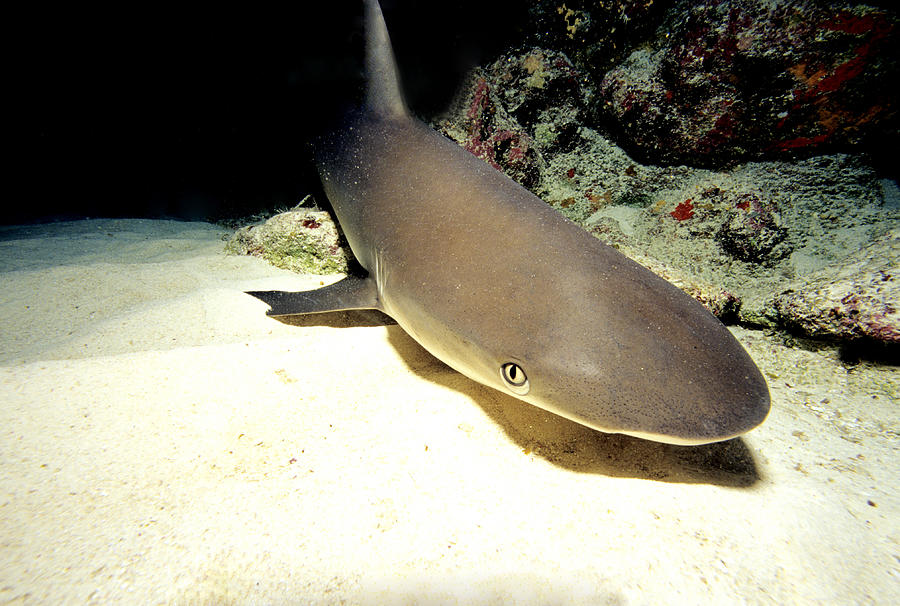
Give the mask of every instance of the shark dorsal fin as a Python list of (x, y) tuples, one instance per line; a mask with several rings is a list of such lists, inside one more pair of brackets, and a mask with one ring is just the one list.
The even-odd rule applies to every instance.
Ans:
[(365, 104), (367, 109), (385, 118), (398, 118), (407, 116), (408, 112), (400, 86), (399, 74), (381, 8), (377, 0), (365, 0), (365, 14), (366, 56), (365, 60), (367, 83)]

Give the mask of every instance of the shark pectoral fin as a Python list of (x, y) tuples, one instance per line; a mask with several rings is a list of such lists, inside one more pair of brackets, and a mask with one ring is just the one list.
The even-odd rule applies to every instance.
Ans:
[(358, 309), (381, 309), (378, 299), (377, 288), (374, 280), (367, 278), (348, 277), (333, 284), (314, 290), (294, 292), (280, 291), (250, 291), (246, 293), (263, 301), (272, 307), (266, 314), (273, 317)]

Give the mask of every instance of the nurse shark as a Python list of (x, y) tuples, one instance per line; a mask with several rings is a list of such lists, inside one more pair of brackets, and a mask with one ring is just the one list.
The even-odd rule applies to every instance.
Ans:
[(314, 142), (313, 153), (325, 191), (352, 250), (368, 276), (346, 278), (330, 286), (303, 292), (249, 292), (271, 306), (270, 317), (353, 309), (378, 309), (394, 318), (405, 331), (436, 357), (475, 381), (596, 430), (675, 444), (701, 444), (731, 439), (761, 424), (771, 406), (767, 383), (753, 361), (726, 327), (693, 298), (584, 231), (523, 187), (415, 118), (407, 108), (382, 11), (376, 0), (365, 0), (367, 87), (363, 106), (349, 111), (338, 128)]

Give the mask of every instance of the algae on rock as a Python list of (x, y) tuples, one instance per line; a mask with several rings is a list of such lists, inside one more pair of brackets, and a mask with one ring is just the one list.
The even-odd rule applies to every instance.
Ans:
[(341, 244), (337, 227), (327, 212), (297, 208), (275, 215), (262, 224), (249, 226), (239, 229), (226, 244), (226, 253), (262, 257), (274, 266), (300, 273), (327, 274), (346, 273), (351, 255)]

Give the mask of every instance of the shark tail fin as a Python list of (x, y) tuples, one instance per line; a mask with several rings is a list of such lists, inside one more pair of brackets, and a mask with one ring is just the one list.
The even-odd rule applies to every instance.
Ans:
[(368, 109), (385, 118), (400, 118), (408, 115), (408, 110), (401, 89), (399, 75), (388, 32), (378, 0), (365, 0), (365, 34), (366, 38), (365, 61), (367, 83), (365, 103)]

